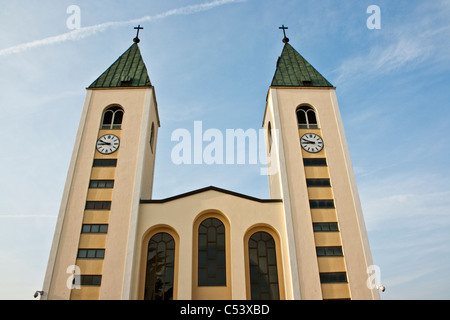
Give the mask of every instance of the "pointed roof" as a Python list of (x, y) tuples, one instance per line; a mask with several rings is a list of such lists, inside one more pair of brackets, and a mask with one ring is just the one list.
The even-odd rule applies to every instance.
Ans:
[(147, 71), (147, 69), (142, 58), (137, 42), (130, 46), (128, 50), (123, 53), (103, 74), (88, 87), (91, 88), (102, 88), (125, 87), (149, 87), (151, 84)]
[(288, 43), (286, 41), (282, 53), (277, 62), (277, 66), (275, 74), (273, 78), (271, 86), (298, 87), (333, 87), (333, 85), (329, 82), (305, 59)]

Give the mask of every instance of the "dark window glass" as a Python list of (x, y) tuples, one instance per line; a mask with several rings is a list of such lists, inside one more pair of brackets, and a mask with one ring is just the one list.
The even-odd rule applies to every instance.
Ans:
[(112, 110), (106, 110), (103, 117), (102, 129), (103, 129), (105, 125), (105, 127), (109, 128), (113, 121), (113, 117), (114, 113)]
[(343, 256), (342, 247), (338, 246), (336, 247), (316, 247), (317, 256), (320, 257), (326, 257), (339, 256)]
[(119, 107), (115, 106), (116, 107), (111, 107), (106, 110), (105, 111), (103, 115), (102, 120), (101, 129), (121, 129), (121, 126), (123, 118), (123, 109)]
[(334, 204), (334, 200), (310, 200), (310, 208), (313, 209), (333, 209), (335, 208)]
[(327, 162), (325, 158), (305, 158), (304, 161), (304, 166), (327, 166)]
[(308, 124), (310, 127), (310, 129), (313, 125), (317, 125), (317, 122), (316, 115), (314, 111), (314, 110), (311, 109), (307, 111), (308, 123)]
[(307, 179), (307, 187), (331, 187), (330, 179)]
[(121, 110), (119, 110), (115, 112), (113, 121), (113, 125), (116, 126), (120, 126), (118, 127), (113, 127), (113, 129), (119, 129), (121, 124), (122, 124), (123, 116), (123, 111)]
[(272, 144), (273, 142), (272, 131), (272, 127), (270, 121), (268, 124), (268, 147), (270, 153), (271, 151)]
[(297, 107), (296, 115), (297, 113), (298, 128), (303, 129), (311, 128), (310, 129), (318, 128), (318, 124), (315, 111), (314, 109), (308, 106), (302, 106), (298, 108)]
[(114, 180), (91, 180), (90, 183), (89, 188), (113, 188), (114, 186)]
[(250, 237), (248, 245), (249, 253), (250, 280), (251, 288), (251, 300), (279, 300), (279, 290), (277, 264), (275, 243), (273, 237), (269, 234), (265, 232), (257, 232)]
[(93, 165), (93, 167), (116, 167), (117, 165), (117, 159), (95, 159)]
[(347, 281), (346, 273), (344, 272), (338, 272), (334, 273), (320, 273), (320, 277), (321, 283), (346, 283)]
[[(102, 277), (101, 275), (80, 275), (80, 285), (85, 286), (100, 286)], [(74, 281), (75, 283), (75, 278)]]
[(104, 257), (105, 250), (103, 249), (79, 249), (78, 252), (77, 258), (84, 259), (103, 259)]
[(110, 210), (111, 208), (111, 201), (88, 201), (87, 200), (85, 209), (88, 210)]
[(335, 232), (339, 231), (337, 222), (329, 222), (327, 223), (313, 223), (313, 226), (314, 232)]
[(149, 240), (147, 259), (145, 290), (144, 300), (173, 300), (174, 273), (175, 242), (172, 236), (167, 233), (157, 233)]
[(86, 258), (87, 256), (87, 249), (79, 249), (78, 252), (77, 258)]
[(153, 148), (154, 138), (155, 132), (154, 123), (152, 123), (150, 137), (150, 147), (153, 152)]
[(82, 233), (107, 233), (108, 227), (109, 226), (105, 224), (99, 225), (101, 224), (84, 224), (82, 227)]
[(307, 125), (307, 121), (306, 112), (303, 110), (299, 109), (298, 111), (297, 109), (297, 115), (298, 125), (300, 126), (305, 125), (305, 126)]
[(210, 218), (205, 220), (200, 224), (198, 232), (198, 286), (226, 286), (226, 269), (225, 246), (225, 228), (223, 224), (220, 220), (214, 218)]

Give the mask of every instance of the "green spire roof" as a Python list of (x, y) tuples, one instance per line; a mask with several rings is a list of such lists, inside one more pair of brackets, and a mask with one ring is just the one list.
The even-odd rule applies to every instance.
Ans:
[(278, 60), (275, 74), (271, 86), (298, 87), (332, 87), (334, 86), (330, 83), (289, 44), (287, 42), (284, 47), (281, 55)]
[(89, 88), (101, 88), (124, 87), (145, 87), (152, 86), (137, 43), (135, 42), (132, 46), (117, 59), (100, 77), (89, 86)]

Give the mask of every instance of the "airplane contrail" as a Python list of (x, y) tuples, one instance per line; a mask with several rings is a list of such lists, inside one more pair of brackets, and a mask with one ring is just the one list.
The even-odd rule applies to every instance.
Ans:
[(182, 15), (188, 15), (212, 9), (224, 5), (232, 3), (244, 2), (248, 0), (217, 0), (195, 5), (191, 5), (167, 11), (159, 14), (126, 21), (121, 21), (107, 22), (92, 26), (85, 27), (58, 35), (39, 40), (36, 40), (0, 50), (0, 56), (15, 54), (34, 48), (67, 41), (79, 40), (107, 30), (114, 27), (119, 27), (127, 25), (163, 19), (171, 16)]

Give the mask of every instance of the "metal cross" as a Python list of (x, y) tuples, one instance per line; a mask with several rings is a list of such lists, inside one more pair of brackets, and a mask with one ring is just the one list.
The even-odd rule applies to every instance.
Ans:
[(139, 31), (145, 29), (139, 25), (137, 26), (139, 27), (135, 27), (133, 28), (137, 30), (137, 33), (136, 38), (133, 39), (134, 42), (139, 43), (140, 41), (138, 37), (139, 37)]
[(289, 27), (285, 27), (283, 23), (282, 27), (280, 27), (278, 28), (283, 30), (284, 37), (283, 42), (285, 43), (289, 42), (289, 40), (286, 36), (286, 34), (285, 30), (289, 29), (287, 28)]

